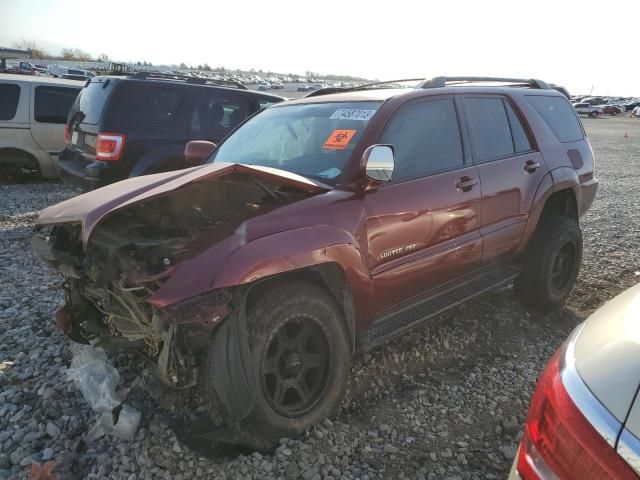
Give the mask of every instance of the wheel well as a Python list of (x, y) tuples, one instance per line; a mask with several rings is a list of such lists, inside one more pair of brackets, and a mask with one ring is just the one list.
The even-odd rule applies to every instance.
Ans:
[(578, 212), (576, 199), (573, 190), (569, 189), (565, 189), (554, 193), (546, 200), (541, 216), (541, 219), (549, 215), (559, 215), (566, 216), (578, 221)]
[(0, 148), (0, 164), (8, 165), (9, 164), (16, 164), (22, 167), (35, 170), (39, 170), (39, 163), (35, 157), (26, 151), (14, 148)]
[(355, 347), (355, 314), (350, 286), (344, 273), (340, 266), (335, 263), (324, 263), (272, 276), (250, 285), (247, 292), (246, 306), (249, 310), (260, 297), (276, 284), (300, 281), (306, 281), (319, 286), (328, 292), (341, 310), (352, 349), (352, 354)]

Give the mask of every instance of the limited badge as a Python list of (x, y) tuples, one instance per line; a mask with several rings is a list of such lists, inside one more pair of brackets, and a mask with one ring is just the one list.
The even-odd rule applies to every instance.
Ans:
[(323, 145), (322, 149), (340, 150), (345, 149), (357, 131), (353, 129), (338, 129), (333, 131), (329, 137)]

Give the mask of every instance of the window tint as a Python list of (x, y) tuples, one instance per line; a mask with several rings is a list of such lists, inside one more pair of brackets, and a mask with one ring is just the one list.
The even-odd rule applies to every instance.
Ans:
[(80, 88), (43, 86), (39, 86), (35, 89), (34, 112), (34, 117), (37, 122), (44, 123), (65, 124), (69, 111), (74, 103), (80, 90)]
[(16, 113), (20, 95), (20, 87), (16, 84), (8, 84), (2, 83), (0, 86), (0, 120), (9, 120), (13, 119)]
[(72, 108), (71, 114), (74, 115), (79, 111), (82, 117), (79, 121), (83, 123), (94, 125), (98, 123), (102, 114), (103, 109), (107, 99), (112, 90), (115, 83), (109, 79), (102, 81), (94, 81), (82, 89), (75, 103)]
[(484, 162), (515, 153), (506, 111), (502, 99), (494, 97), (464, 99), (475, 152), (475, 161)]
[(521, 153), (531, 151), (532, 148), (523, 126), (520, 120), (510, 104), (505, 100), (503, 100), (504, 106), (506, 110), (512, 135), (514, 148), (516, 153)]
[(155, 86), (147, 84), (143, 85), (126, 85), (119, 100), (118, 117), (117, 122), (127, 126), (144, 127), (166, 127), (170, 126), (186, 94), (185, 88), (176, 86), (172, 87)]
[(454, 168), (463, 165), (463, 158), (460, 134), (455, 108), (452, 100), (445, 99), (411, 104), (403, 107), (396, 113), (383, 133), (379, 143), (390, 144), (394, 146), (395, 156), (395, 166), (392, 180), (400, 180)]
[(558, 96), (551, 96), (527, 95), (527, 100), (541, 116), (556, 136), (560, 142), (571, 142), (581, 140), (584, 138), (583, 132), (575, 112), (569, 103), (564, 97)]
[(216, 91), (203, 93), (198, 100), (192, 116), (190, 126), (191, 138), (196, 139), (203, 139), (218, 142), (228, 133), (240, 123), (251, 113), (248, 99), (232, 92), (225, 92)]

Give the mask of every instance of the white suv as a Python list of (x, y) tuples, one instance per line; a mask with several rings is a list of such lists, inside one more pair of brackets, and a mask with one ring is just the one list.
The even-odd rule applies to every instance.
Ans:
[(25, 169), (39, 172), (44, 177), (56, 177), (53, 160), (65, 146), (65, 127), (69, 110), (85, 82), (42, 77), (5, 74), (0, 74), (0, 169)]

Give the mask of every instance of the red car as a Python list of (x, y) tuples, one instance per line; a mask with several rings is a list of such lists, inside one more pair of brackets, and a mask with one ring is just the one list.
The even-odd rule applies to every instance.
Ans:
[(382, 84), (314, 92), (302, 99), (275, 105), (253, 116), (217, 146), (210, 142), (190, 141), (185, 152), (188, 161), (206, 164), (188, 169), (128, 179), (49, 207), (40, 213), (32, 244), (44, 260), (65, 276), (66, 304), (56, 318), (61, 329), (74, 340), (139, 351), (148, 362), (149, 369), (178, 393), (200, 389), (221, 437), (264, 450), (276, 445), (280, 438), (295, 436), (337, 410), (343, 396), (353, 354), (399, 336), (407, 329), (469, 299), (513, 281), (520, 300), (532, 307), (550, 311), (561, 306), (572, 289), (582, 259), (582, 237), (578, 218), (590, 207), (597, 189), (593, 153), (577, 115), (565, 95), (540, 80), (437, 77), (412, 88), (390, 88)]
[(617, 115), (618, 115), (624, 112), (624, 110), (622, 107), (615, 105), (602, 105), (601, 107), (604, 114)]

